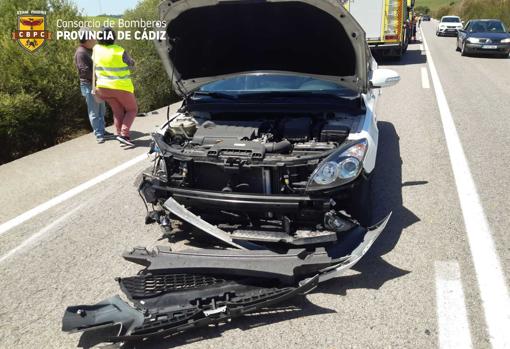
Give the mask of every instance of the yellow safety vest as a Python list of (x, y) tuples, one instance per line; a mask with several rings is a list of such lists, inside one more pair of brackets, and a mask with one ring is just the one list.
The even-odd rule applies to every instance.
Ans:
[(133, 93), (134, 91), (134, 86), (131, 79), (129, 67), (123, 60), (124, 49), (120, 46), (116, 45), (100, 45), (98, 44), (94, 46), (92, 57), (95, 65), (96, 83), (96, 87), (104, 88), (127, 91)]

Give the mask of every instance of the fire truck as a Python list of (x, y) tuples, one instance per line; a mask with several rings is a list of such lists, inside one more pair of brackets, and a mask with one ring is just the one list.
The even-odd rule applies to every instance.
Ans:
[(367, 40), (372, 51), (385, 56), (393, 56), (399, 58), (405, 53), (412, 36), (413, 29), (416, 24), (413, 20), (414, 14), (414, 6), (415, 0), (344, 0), (344, 5), (347, 9), (361, 25), (365, 31)]

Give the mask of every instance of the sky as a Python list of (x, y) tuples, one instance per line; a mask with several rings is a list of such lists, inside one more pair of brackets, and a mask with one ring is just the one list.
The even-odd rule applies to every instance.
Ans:
[(134, 8), (138, 1), (139, 0), (73, 0), (73, 1), (83, 13), (85, 15), (90, 16), (94, 16), (102, 14), (106, 14), (113, 15), (123, 14), (125, 10)]

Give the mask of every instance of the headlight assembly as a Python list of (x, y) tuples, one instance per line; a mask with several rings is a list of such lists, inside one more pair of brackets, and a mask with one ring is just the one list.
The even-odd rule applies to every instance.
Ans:
[(313, 178), (314, 182), (321, 185), (327, 185), (333, 183), (337, 179), (339, 172), (339, 164), (333, 161), (329, 161), (322, 165), (315, 174)]
[(480, 39), (476, 38), (467, 38), (467, 42), (472, 43), (479, 43), (480, 41)]
[(510, 38), (505, 38), (507, 39), (503, 39), (502, 38), (501, 43), (510, 43)]
[(368, 142), (365, 138), (348, 145), (347, 148), (343, 148), (331, 155), (321, 162), (315, 171), (311, 175), (307, 185), (307, 191), (316, 191), (330, 189), (353, 181), (361, 172), (363, 166), (363, 162), (368, 148)]

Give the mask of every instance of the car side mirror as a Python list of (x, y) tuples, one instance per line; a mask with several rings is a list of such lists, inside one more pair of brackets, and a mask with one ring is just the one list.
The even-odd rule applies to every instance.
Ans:
[(380, 88), (392, 86), (396, 84), (400, 81), (400, 75), (396, 72), (392, 70), (388, 69), (377, 69), (372, 72), (372, 78), (370, 79), (370, 83), (371, 87), (376, 88)]

